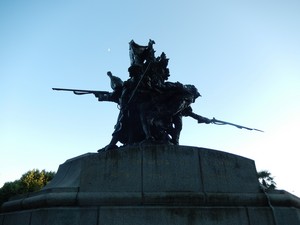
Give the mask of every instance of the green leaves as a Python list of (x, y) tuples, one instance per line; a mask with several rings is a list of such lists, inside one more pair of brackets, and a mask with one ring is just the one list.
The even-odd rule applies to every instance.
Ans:
[(258, 179), (260, 183), (263, 187), (264, 188), (267, 190), (272, 190), (276, 189), (276, 181), (275, 183), (274, 178), (269, 171), (265, 170), (263, 170), (258, 172)]
[(33, 169), (23, 174), (19, 180), (16, 180), (12, 182), (6, 182), (0, 190), (0, 205), (1, 205), (10, 198), (17, 195), (24, 194), (41, 190), (49, 181), (53, 179), (55, 172), (48, 172), (44, 170), (40, 171), (37, 169)]
[(23, 174), (21, 178), (20, 177), (20, 181), (22, 185), (23, 192), (25, 193), (37, 191), (39, 190), (47, 184), (54, 176), (54, 172), (47, 172), (44, 170), (40, 171), (37, 169), (33, 169), (33, 170), (26, 172), (28, 173)]

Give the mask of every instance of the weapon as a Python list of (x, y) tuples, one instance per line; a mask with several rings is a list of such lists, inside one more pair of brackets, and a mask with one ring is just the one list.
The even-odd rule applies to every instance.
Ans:
[(99, 95), (107, 95), (111, 93), (107, 91), (103, 91), (87, 90), (73, 89), (57, 88), (52, 88), (53, 90), (60, 91), (72, 91), (74, 94), (79, 95), (89, 94), (93, 94), (97, 97)]
[(186, 116), (189, 116), (197, 120), (199, 124), (200, 123), (208, 123), (206, 124), (212, 123), (218, 125), (229, 125), (234, 126), (240, 129), (255, 130), (255, 131), (264, 132), (264, 131), (255, 128), (251, 128), (236, 124), (228, 122), (215, 119), (216, 118), (211, 119), (204, 117), (201, 116), (192, 112), (188, 112), (187, 111)]
[(240, 129), (255, 130), (255, 131), (264, 132), (264, 131), (254, 128), (251, 128), (243, 126), (228, 122), (215, 119), (216, 118), (214, 118), (210, 120), (210, 124), (211, 123), (218, 125), (229, 125), (234, 126)]

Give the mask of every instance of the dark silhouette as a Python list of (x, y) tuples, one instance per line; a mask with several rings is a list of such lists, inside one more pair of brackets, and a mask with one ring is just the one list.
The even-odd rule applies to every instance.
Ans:
[(53, 88), (54, 90), (73, 91), (73, 93), (78, 95), (87, 94), (93, 94), (97, 97), (99, 101), (110, 101), (118, 104), (120, 111), (110, 143), (105, 147), (98, 151), (118, 148), (117, 143), (119, 142), (125, 145), (132, 145), (138, 143), (165, 143), (179, 145), (179, 139), (182, 128), (182, 116), (188, 116), (194, 118), (200, 123), (226, 124), (250, 130), (258, 130), (218, 120), (206, 118), (196, 114), (192, 110), (191, 105), (200, 95), (197, 89), (194, 85), (185, 85), (179, 82), (171, 82), (167, 81), (170, 75), (168, 64), (169, 60), (163, 51), (160, 56), (155, 57), (155, 52), (153, 48), (155, 41), (149, 40), (148, 46), (143, 46), (136, 44), (132, 39), (129, 43), (130, 66), (128, 69), (129, 75), (129, 79), (123, 82), (119, 77), (115, 76), (109, 71), (107, 74), (109, 76), (112, 92), (102, 91), (95, 91), (71, 89)]
[(153, 48), (154, 40), (149, 40), (148, 46), (141, 46), (137, 44), (132, 40), (129, 44), (129, 49), (131, 65), (128, 69), (129, 75), (129, 79), (124, 82), (119, 78), (108, 72), (110, 78), (113, 91), (110, 95), (115, 97), (110, 100), (107, 94), (95, 94), (99, 101), (112, 101), (119, 99), (118, 103), (120, 111), (111, 141), (104, 149), (105, 150), (117, 148), (117, 143), (120, 142), (125, 145), (130, 145), (143, 142), (151, 142), (162, 143), (179, 144), (179, 138), (182, 127), (182, 116), (190, 116), (197, 119), (198, 123), (210, 123), (210, 119), (194, 114), (190, 105), (200, 96), (195, 86), (191, 85), (184, 85), (178, 82), (167, 82), (169, 75), (168, 60), (164, 52), (159, 57), (155, 57)]

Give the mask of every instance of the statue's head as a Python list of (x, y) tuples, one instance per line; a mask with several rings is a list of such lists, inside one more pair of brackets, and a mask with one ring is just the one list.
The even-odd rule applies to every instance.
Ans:
[(186, 90), (187, 91), (191, 94), (193, 95), (194, 101), (197, 100), (195, 99), (201, 96), (197, 89), (194, 85), (186, 84), (188, 85), (184, 85), (184, 87)]

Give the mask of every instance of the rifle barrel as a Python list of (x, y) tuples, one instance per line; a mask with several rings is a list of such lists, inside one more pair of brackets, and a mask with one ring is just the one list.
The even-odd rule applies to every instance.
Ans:
[(211, 123), (213, 123), (217, 125), (229, 125), (234, 126), (240, 129), (255, 130), (255, 131), (264, 132), (264, 131), (254, 128), (251, 128), (236, 124), (224, 121), (218, 120), (214, 118), (211, 121)]
[(77, 95), (92, 94), (107, 94), (110, 92), (106, 91), (102, 91), (90, 90), (74, 89), (60, 88), (52, 88), (53, 90), (60, 91), (71, 91), (75, 94)]

